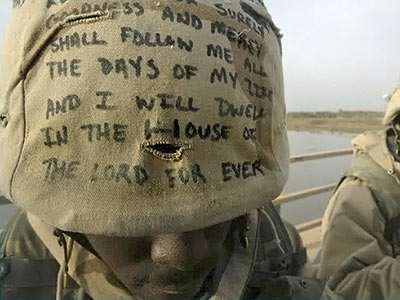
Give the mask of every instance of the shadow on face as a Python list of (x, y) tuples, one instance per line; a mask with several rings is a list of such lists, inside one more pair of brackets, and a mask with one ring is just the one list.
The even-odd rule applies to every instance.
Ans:
[(231, 253), (232, 244), (227, 242), (232, 235), (232, 221), (223, 223), (195, 231), (172, 234), (165, 234), (148, 237), (140, 237), (124, 238), (87, 235), (87, 239), (95, 252), (109, 267), (132, 294), (147, 299), (172, 299), (193, 298), (202, 289), (205, 281), (213, 269)]

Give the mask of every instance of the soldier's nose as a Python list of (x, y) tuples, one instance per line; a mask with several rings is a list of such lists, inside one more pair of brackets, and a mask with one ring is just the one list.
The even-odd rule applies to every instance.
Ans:
[(151, 257), (153, 262), (173, 267), (179, 270), (192, 271), (194, 266), (195, 266), (207, 257), (209, 254), (208, 252), (210, 248), (206, 239), (202, 231), (195, 231), (191, 232), (174, 234), (159, 235), (153, 238), (151, 250)]

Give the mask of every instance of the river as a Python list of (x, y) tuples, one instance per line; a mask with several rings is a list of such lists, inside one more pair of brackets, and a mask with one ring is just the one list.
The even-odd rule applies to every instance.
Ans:
[[(324, 185), (332, 184), (338, 182), (349, 165), (352, 155), (339, 157), (291, 164), (289, 179), (284, 191), (286, 193), (298, 191)], [(356, 134), (320, 132), (322, 133), (300, 132), (289, 132), (289, 138), (292, 155), (351, 148), (351, 140)], [(283, 205), (281, 211), (283, 217), (295, 225), (321, 217), (325, 210), (328, 201), (332, 193), (330, 192)]]
[[(287, 193), (323, 185), (334, 183), (338, 181), (348, 165), (350, 160), (350, 156), (313, 161), (293, 164), (291, 167), (289, 180), (284, 192)], [(292, 155), (332, 150), (349, 148), (351, 138), (355, 136), (352, 134), (335, 134), (324, 132), (320, 133), (298, 132), (289, 132), (289, 138)], [(326, 193), (321, 195), (316, 196), (283, 205), (281, 211), (284, 218), (295, 224), (299, 224), (322, 216), (331, 193)], [(11, 205), (0, 206), (0, 228), (4, 226), (10, 218), (16, 213), (17, 209)]]

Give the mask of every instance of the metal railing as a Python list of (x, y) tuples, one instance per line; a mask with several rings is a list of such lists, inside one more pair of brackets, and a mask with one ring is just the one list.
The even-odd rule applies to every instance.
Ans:
[[(280, 209), (281, 205), (285, 204), (317, 195), (332, 191), (334, 191), (338, 183), (332, 183), (332, 184), (321, 186), (316, 187), (295, 192), (286, 194), (283, 194), (273, 201), (274, 205)], [(339, 150), (323, 152), (319, 152), (307, 154), (292, 156), (290, 160), (291, 164), (295, 163), (328, 158), (351, 155), (354, 151), (351, 149), (342, 149), (344, 150)], [(317, 227), (321, 226), (322, 222), (322, 217), (302, 224), (296, 227), (300, 233)]]
[(296, 225), (296, 229), (300, 232), (298, 233), (302, 233), (309, 230), (313, 229), (322, 225), (322, 218), (318, 218), (318, 219), (313, 220), (302, 224), (297, 226)]
[(288, 194), (284, 194), (279, 197), (275, 200), (273, 202), (276, 206), (280, 206), (283, 204), (289, 203), (298, 200), (321, 194), (327, 192), (333, 191), (336, 187), (338, 183), (334, 183), (334, 184), (327, 185), (308, 189)]
[(353, 149), (345, 149), (341, 150), (337, 150), (324, 152), (319, 152), (307, 154), (293, 156), (290, 158), (290, 162), (293, 163), (308, 161), (313, 160), (331, 158), (341, 156), (349, 155), (353, 153)]

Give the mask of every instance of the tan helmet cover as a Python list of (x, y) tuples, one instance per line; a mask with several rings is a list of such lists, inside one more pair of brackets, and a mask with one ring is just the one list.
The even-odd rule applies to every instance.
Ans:
[(390, 126), (396, 117), (400, 112), (400, 81), (395, 91), (390, 95), (389, 100), (388, 106), (383, 120), (383, 124), (386, 126)]
[(234, 218), (261, 206), (279, 195), (287, 179), (289, 155), (286, 131), (280, 37), (261, 1), (162, 0), (113, 1), (79, 0), (27, 0), (14, 2), (3, 58), (1, 111), (3, 121), (1, 131), (1, 190), (16, 204), (54, 226), (67, 231), (114, 236), (138, 236), (195, 230)]

